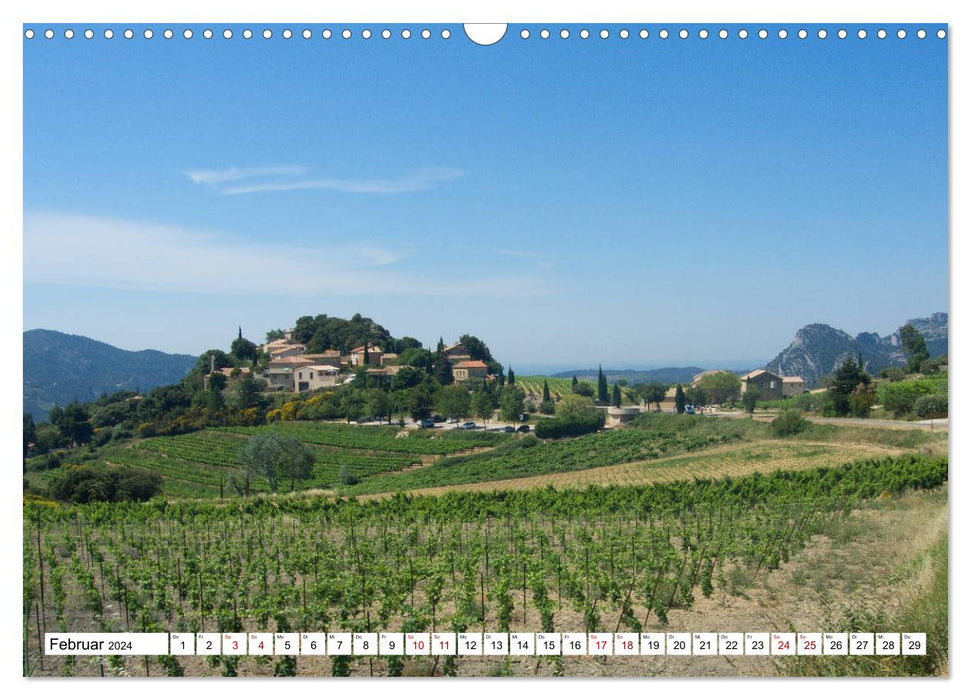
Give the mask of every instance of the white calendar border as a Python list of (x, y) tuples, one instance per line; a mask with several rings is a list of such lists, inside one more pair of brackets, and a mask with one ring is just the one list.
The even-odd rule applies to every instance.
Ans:
[[(887, 22), (952, 21), (967, 36), (966, 12), (955, 1), (923, 0), (919, 3), (888, 0), (877, 3), (854, 3), (843, 0), (822, 0), (797, 6), (765, 0), (739, 0), (729, 3), (707, 0), (676, 4), (651, 4), (602, 0), (594, 6), (500, 0), (473, 6), (440, 0), (433, 3), (396, 3), (389, 0), (373, 0), (369, 3), (326, 6), (326, 19), (349, 21), (435, 19), (441, 21), (530, 21), (569, 20), (681, 22), (759, 20), (770, 22), (812, 21), (833, 22), (878, 18)], [(151, 4), (133, 4), (116, 0), (90, 0), (82, 5), (64, 0), (50, 0), (42, 4), (21, 3), (4, 13), (4, 29), (9, 30), (10, 15), (16, 23), (80, 17), (93, 21), (113, 21), (121, 17), (134, 22), (158, 21), (162, 14), (185, 21), (250, 20), (274, 22), (297, 18), (320, 18), (323, 6), (305, 1), (269, 5), (251, 0), (217, 1), (204, 4), (186, 0), (171, 0), (163, 13)], [(956, 138), (956, 124), (969, 122), (967, 94), (958, 92), (958, 81), (951, 79), (951, 231), (959, 231), (968, 218), (956, 186), (967, 184), (969, 155), (966, 137)], [(875, 682), (885, 699), (908, 697), (925, 682), (934, 682), (935, 697), (958, 696), (958, 682), (912, 680), (904, 684), (870, 679), (864, 687), (860, 681), (834, 679), (826, 683), (827, 692), (834, 688), (858, 690)], [(790, 700), (818, 698), (819, 684), (807, 682), (766, 683), (761, 679), (731, 679), (732, 689), (751, 698), (775, 696), (782, 690)], [(19, 94), (22, 79), (20, 43), (10, 39), (2, 44), (6, 94)], [(455, 691), (434, 680), (411, 679), (395, 688), (401, 698), (450, 697)], [(0, 658), (7, 664), (5, 676), (26, 684), (20, 676), (20, 634), (0, 635)], [(13, 307), (22, 299), (19, 243), (15, 243), (2, 279)], [(79, 681), (65, 678), (49, 685), (31, 678), (29, 692), (33, 698), (63, 698)], [(967, 604), (955, 595), (950, 600), (950, 633), (953, 638), (967, 629)], [(952, 45), (950, 75), (966, 78), (971, 72), (967, 48), (959, 48), (960, 40)], [(968, 533), (967, 508), (951, 508), (951, 542), (964, 541)], [(131, 684), (87, 683), (86, 688), (96, 687), (100, 698), (131, 698)], [(969, 262), (967, 242), (953, 236), (949, 260), (952, 273)], [(173, 686), (150, 681), (138, 685), (138, 694), (148, 700), (170, 696)], [(958, 677), (966, 666), (967, 644), (950, 649), (949, 667)], [(234, 697), (245, 699), (264, 696), (265, 684), (235, 683)], [(21, 627), (20, 613), (12, 596), (2, 610), (7, 630)], [(961, 406), (971, 386), (963, 369), (952, 380), (953, 395)], [(3, 205), (8, 224), (20, 231), (23, 212), (10, 196)], [(180, 688), (211, 693), (213, 680), (188, 678), (178, 681)], [(470, 699), (494, 695), (495, 685), (464, 685), (461, 692)], [(2, 538), (6, 560), (21, 562), (19, 537)], [(967, 581), (967, 558), (957, 557), (951, 563), (951, 581)], [(8, 532), (20, 533), (23, 525), (19, 506), (6, 509)], [(961, 323), (951, 333), (955, 347), (970, 348), (968, 325)], [(971, 298), (968, 281), (951, 274), (953, 298)], [(2, 431), (11, 457), (16, 443), (10, 409)], [(619, 683), (633, 690), (638, 679), (582, 680), (591, 687)], [(952, 437), (951, 458), (955, 464), (966, 449), (966, 436)], [(648, 681), (676, 692), (685, 685), (681, 679), (652, 678)], [(968, 495), (960, 481), (950, 483), (951, 504)], [(563, 686), (555, 681), (530, 681), (529, 691)], [(19, 502), (19, 490), (10, 487), (17, 475), (12, 469), (4, 493)], [(6, 145), (19, 140), (20, 128), (10, 128), (8, 115)], [(16, 192), (15, 177), (7, 173), (7, 192)], [(12, 330), (6, 347), (19, 347), (19, 341)], [(699, 680), (712, 689), (725, 679)], [(17, 163), (21, 148), (10, 148)], [(502, 679), (506, 682), (523, 683), (515, 679)]]

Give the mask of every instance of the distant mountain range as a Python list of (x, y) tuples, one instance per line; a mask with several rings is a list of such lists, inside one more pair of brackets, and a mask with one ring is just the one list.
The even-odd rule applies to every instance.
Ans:
[[(824, 324), (810, 324), (800, 329), (791, 343), (766, 365), (765, 369), (782, 376), (801, 376), (806, 382), (807, 389), (817, 387), (821, 377), (832, 372), (848, 357), (862, 357), (866, 370), (874, 375), (884, 368), (904, 365), (906, 358), (900, 343), (899, 330), (885, 337), (873, 332), (862, 332), (854, 337), (843, 331)], [(907, 322), (914, 326), (924, 337), (931, 358), (948, 353), (948, 313), (936, 313), (926, 318), (912, 319)]]
[[(649, 370), (632, 370), (628, 369), (620, 370), (605, 369), (604, 373), (609, 384), (624, 379), (631, 385), (638, 383), (648, 383), (654, 381), (667, 384), (682, 383), (690, 383), (694, 376), (705, 370), (699, 367), (669, 367)], [(596, 380), (598, 376), (598, 369), (582, 369), (573, 371), (559, 372), (550, 376), (557, 378), (571, 378), (575, 376), (582, 381)]]
[(154, 350), (126, 351), (86, 337), (39, 329), (23, 332), (23, 411), (33, 415), (35, 421), (44, 421), (53, 405), (64, 406), (75, 400), (86, 402), (120, 390), (146, 391), (154, 387), (179, 382), (197, 362), (198, 358), (190, 355), (169, 354)]

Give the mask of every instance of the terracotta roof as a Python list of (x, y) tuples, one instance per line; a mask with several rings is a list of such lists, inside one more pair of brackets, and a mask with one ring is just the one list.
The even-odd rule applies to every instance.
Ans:
[(451, 345), (445, 346), (444, 351), (447, 353), (453, 350), (460, 349), (467, 352), (465, 346), (460, 343), (456, 343)]
[(471, 369), (476, 368), (487, 369), (488, 366), (483, 361), (479, 360), (469, 360), (460, 362), (454, 365), (454, 369)]
[(742, 381), (750, 380), (763, 374), (771, 374), (764, 369), (759, 369), (750, 372), (740, 377)]
[(299, 365), (303, 366), (308, 365), (315, 364), (315, 360), (309, 357), (302, 355), (297, 355), (293, 356), (276, 358), (271, 359), (268, 364), (271, 366), (279, 366), (283, 365), (287, 366), (292, 365)]
[(804, 383), (804, 378), (797, 376), (790, 376), (788, 377), (782, 377), (782, 381), (785, 383)]
[[(230, 377), (233, 371), (238, 368), (226, 367), (215, 370), (227, 377)], [(251, 368), (247, 368), (240, 368), (240, 375), (247, 375), (252, 374)], [(209, 377), (209, 374), (205, 375)]]
[[(370, 346), (368, 349), (369, 352), (375, 352), (383, 354), (379, 346)], [(352, 353), (364, 353), (364, 346), (360, 346), (349, 351)]]

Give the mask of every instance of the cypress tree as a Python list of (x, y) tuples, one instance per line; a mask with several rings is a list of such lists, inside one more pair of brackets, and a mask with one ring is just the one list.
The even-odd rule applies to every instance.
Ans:
[(507, 381), (510, 386), (515, 386), (515, 375), (513, 369), (509, 366), (507, 378)]
[(575, 392), (579, 382), (576, 376), (577, 375), (573, 375), (571, 383), (571, 390)]
[(683, 414), (685, 411), (685, 395), (681, 384), (678, 384), (676, 388), (675, 399), (675, 406), (677, 414)]
[(614, 382), (612, 390), (612, 402), (615, 407), (620, 408), (622, 401), (621, 391), (618, 384)]
[(598, 391), (597, 395), (598, 401), (603, 404), (607, 403), (609, 399), (608, 394), (608, 384), (605, 375), (602, 370), (602, 366), (598, 366)]
[(548, 385), (548, 381), (544, 379), (544, 382), (542, 395), (542, 399), (544, 402), (552, 400), (551, 399), (550, 391)]

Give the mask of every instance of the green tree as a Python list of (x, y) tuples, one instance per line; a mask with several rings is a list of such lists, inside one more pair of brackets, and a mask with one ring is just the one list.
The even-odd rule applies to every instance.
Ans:
[(231, 343), (231, 353), (237, 360), (255, 362), (258, 354), (258, 349), (256, 344), (240, 336)]
[(359, 481), (353, 474), (350, 468), (347, 464), (341, 464), (339, 469), (338, 478), (342, 485), (356, 485)]
[(678, 414), (683, 414), (685, 411), (685, 394), (681, 384), (678, 384), (676, 388), (675, 399), (675, 409)]
[(30, 445), (36, 442), (37, 438), (36, 427), (32, 415), (28, 413), (23, 413), (23, 449), (24, 469), (26, 472), (26, 462), (30, 449)]
[(426, 349), (419, 347), (416, 348), (412, 347), (404, 350), (399, 356), (399, 364), (422, 369), (428, 367), (430, 363), (430, 353)]
[(576, 375), (573, 375), (571, 382), (571, 390), (575, 392), (576, 389), (579, 383), (578, 379)]
[(284, 330), (277, 328), (279, 329), (273, 329), (267, 332), (265, 336), (265, 341), (268, 343), (276, 340), (280, 340), (284, 338), (285, 334)]
[(413, 420), (418, 421), (429, 418), (432, 412), (434, 404), (434, 397), (432, 388), (428, 382), (424, 382), (409, 390), (407, 406), (410, 415)]
[(443, 350), (439, 350), (432, 356), (432, 376), (443, 386), (451, 385), (454, 381), (452, 366)]
[(473, 412), (476, 417), (482, 419), (487, 426), (488, 420), (492, 418), (495, 408), (493, 397), (487, 390), (483, 388), (475, 392), (472, 396), (472, 403), (471, 407)]
[(929, 359), (929, 354), (924, 337), (921, 333), (914, 328), (912, 324), (909, 323), (902, 326), (899, 332), (902, 346), (907, 356), (907, 361), (905, 367), (907, 372), (915, 372), (919, 371), (921, 363)]
[(386, 390), (379, 388), (371, 388), (364, 391), (364, 412), (369, 415), (379, 419), (387, 417), (390, 423), (392, 404), (390, 395)]
[(621, 390), (619, 384), (614, 383), (612, 390), (612, 404), (616, 407), (620, 408), (622, 401)]
[(743, 393), (741, 397), (742, 402), (745, 409), (749, 414), (753, 414), (757, 403), (763, 394), (757, 386), (754, 385), (747, 388)]
[(525, 395), (522, 389), (512, 384), (510, 384), (503, 389), (500, 399), (500, 415), (503, 420), (513, 422), (519, 421), (524, 409), (524, 405)]
[(854, 390), (849, 397), (849, 412), (853, 417), (862, 418), (869, 416), (872, 407), (876, 402), (876, 394), (872, 385), (861, 383)]
[(247, 482), (253, 474), (264, 476), (273, 492), (277, 491), (281, 479), (288, 479), (292, 491), (297, 479), (307, 479), (312, 471), (314, 456), (312, 450), (293, 438), (275, 433), (262, 433), (249, 438), (240, 452), (240, 461), (247, 470)]
[(348, 423), (356, 420), (364, 415), (364, 399), (362, 391), (346, 390), (341, 396), (339, 405), (341, 412)]
[(437, 410), (446, 417), (452, 419), (461, 419), (469, 417), (472, 405), (472, 398), (469, 392), (465, 387), (458, 385), (444, 386), (437, 392), (435, 403)]
[(542, 394), (542, 401), (547, 402), (551, 401), (551, 396), (548, 384), (548, 380), (544, 379)]
[(592, 385), (586, 382), (580, 382), (574, 389), (574, 393), (577, 395), (593, 399), (595, 391)]
[(719, 371), (704, 375), (699, 379), (695, 386), (706, 391), (707, 401), (714, 404), (723, 404), (738, 399), (740, 392), (740, 378), (734, 373), (726, 371)]
[(210, 349), (200, 355), (196, 365), (202, 374), (208, 374), (212, 364), (217, 370), (227, 367), (233, 367), (233, 362), (231, 356), (220, 349)]
[(296, 342), (304, 345), (308, 344), (313, 337), (317, 329), (314, 318), (310, 316), (302, 316), (297, 319), (294, 326), (294, 330), (292, 337)]
[(597, 401), (602, 404), (606, 404), (608, 401), (608, 385), (606, 377), (602, 369), (602, 366), (598, 366)]
[(239, 381), (236, 393), (236, 403), (237, 407), (244, 410), (250, 408), (258, 408), (262, 409), (264, 405), (264, 399), (261, 393), (266, 386), (264, 380), (251, 377), (245, 377)]
[(557, 417), (569, 419), (591, 415), (597, 412), (591, 397), (587, 397), (577, 394), (571, 394), (563, 397), (556, 405), (555, 411)]
[(854, 361), (852, 357), (848, 357), (840, 366), (832, 376), (832, 382), (828, 392), (832, 402), (832, 412), (838, 416), (846, 416), (850, 411), (850, 397), (860, 384), (869, 385), (870, 381), (869, 375)]
[(393, 390), (409, 389), (421, 383), (427, 376), (423, 370), (416, 367), (404, 366), (391, 378), (391, 385)]
[(639, 383), (634, 386), (634, 390), (649, 408), (654, 403), (656, 410), (660, 410), (660, 405), (666, 395), (667, 387), (659, 382), (653, 381), (649, 383)]
[(507, 382), (510, 386), (515, 385), (515, 374), (511, 366), (508, 369), (507, 378)]
[(706, 389), (701, 386), (690, 386), (685, 393), (687, 402), (695, 406), (703, 406), (707, 403), (708, 395)]
[(85, 406), (75, 401), (56, 413), (52, 410), (50, 414), (51, 422), (56, 425), (62, 436), (71, 442), (81, 445), (90, 441), (93, 435), (93, 428), (90, 422), (90, 416)]

